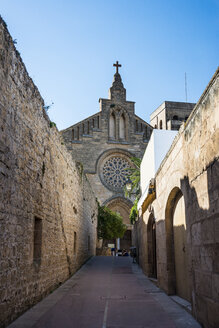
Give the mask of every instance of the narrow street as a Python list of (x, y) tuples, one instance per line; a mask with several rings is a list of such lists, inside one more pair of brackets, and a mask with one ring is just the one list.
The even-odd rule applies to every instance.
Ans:
[(182, 328), (197, 327), (201, 327), (191, 315), (153, 284), (142, 272), (138, 265), (132, 263), (132, 259), (128, 257), (95, 257), (90, 260), (71, 278), (59, 288), (11, 324), (9, 328), (24, 328), (28, 327), (41, 328), (54, 328), (58, 327), (67, 328), (136, 328), (158, 328), (171, 328), (178, 327)]

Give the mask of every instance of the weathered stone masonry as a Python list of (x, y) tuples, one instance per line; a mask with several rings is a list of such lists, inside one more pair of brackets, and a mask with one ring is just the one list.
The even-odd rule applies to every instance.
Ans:
[[(135, 241), (139, 248), (139, 262), (148, 276), (153, 275), (152, 264), (154, 258), (152, 254), (156, 253), (157, 278), (160, 287), (164, 289), (168, 294), (177, 294), (191, 301), (193, 314), (206, 328), (219, 327), (219, 202), (219, 69), (218, 69), (194, 109), (187, 122), (182, 126), (171, 147), (156, 174), (156, 199), (148, 206), (143, 203), (141, 216), (135, 227)], [(178, 265), (175, 260), (180, 261), (174, 254), (180, 239), (184, 234), (186, 238), (180, 254), (185, 257), (185, 262)], [(155, 218), (156, 232), (156, 249), (152, 249), (150, 228), (152, 218)], [(174, 221), (176, 212), (180, 212), (181, 217), (185, 216), (185, 224)], [(178, 208), (178, 204), (183, 201), (185, 205), (184, 210)], [(184, 270), (185, 276), (180, 276)], [(183, 287), (187, 284), (187, 290)]]
[(44, 104), (38, 90), (29, 76), (19, 54), (16, 50), (3, 20), (0, 17), (0, 326), (4, 326), (64, 281), (80, 267), (86, 259), (95, 254), (96, 240), (96, 228), (97, 206), (95, 197), (81, 167), (75, 163), (63, 144), (59, 133), (55, 127), (50, 127), (50, 122), (43, 108)]

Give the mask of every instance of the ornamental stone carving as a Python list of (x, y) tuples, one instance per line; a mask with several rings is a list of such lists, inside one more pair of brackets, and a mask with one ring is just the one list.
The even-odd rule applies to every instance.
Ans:
[(122, 189), (124, 186), (127, 180), (129, 172), (130, 164), (127, 159), (124, 158), (117, 155), (118, 156), (113, 156), (107, 159), (104, 163), (102, 167), (102, 178), (109, 189)]

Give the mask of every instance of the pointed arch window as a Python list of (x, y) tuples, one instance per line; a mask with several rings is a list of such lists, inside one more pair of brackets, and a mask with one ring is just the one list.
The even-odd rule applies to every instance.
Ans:
[(74, 140), (75, 139), (74, 130), (73, 128), (72, 130), (72, 140)]
[(147, 126), (145, 126), (145, 139), (149, 138), (148, 137), (148, 133)]
[(160, 129), (164, 128), (163, 127), (162, 120), (160, 120)]
[(112, 112), (110, 116), (109, 127), (109, 137), (113, 139), (117, 138), (116, 137), (116, 120), (114, 112), (113, 114)]
[(125, 139), (126, 135), (125, 130), (125, 117), (123, 113), (120, 117), (119, 126), (119, 138), (121, 139)]

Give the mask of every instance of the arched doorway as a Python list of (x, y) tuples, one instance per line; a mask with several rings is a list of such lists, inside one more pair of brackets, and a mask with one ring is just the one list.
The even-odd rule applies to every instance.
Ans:
[(120, 214), (123, 220), (123, 223), (126, 225), (127, 229), (123, 237), (118, 240), (120, 241), (117, 241), (117, 246), (119, 243), (119, 248), (129, 250), (129, 249), (132, 245), (132, 225), (130, 224), (129, 215), (132, 204), (129, 200), (121, 197), (117, 197), (112, 199), (105, 202), (104, 205), (105, 205), (113, 211), (114, 211)]
[(189, 279), (188, 260), (188, 253), (186, 237), (187, 237), (186, 228), (185, 206), (184, 199), (183, 195), (180, 189), (176, 187), (171, 192), (168, 199), (166, 209), (166, 236), (167, 258), (168, 286), (168, 290), (169, 294), (176, 294), (181, 297), (191, 302), (190, 283)]
[(173, 217), (173, 224), (174, 246), (174, 257), (175, 263), (176, 285), (176, 294), (185, 299), (190, 301), (189, 283), (188, 278), (187, 250), (186, 233), (185, 207), (184, 201), (184, 197), (182, 195), (177, 202), (174, 210)]
[(156, 247), (156, 226), (155, 219), (153, 214), (151, 214), (148, 221), (147, 230), (147, 236), (148, 256), (148, 273), (149, 277), (157, 278), (157, 266)]

